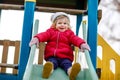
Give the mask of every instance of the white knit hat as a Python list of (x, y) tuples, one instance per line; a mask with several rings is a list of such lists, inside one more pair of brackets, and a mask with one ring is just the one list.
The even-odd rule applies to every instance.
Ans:
[(58, 12), (54, 13), (51, 17), (51, 21), (53, 22), (57, 17), (62, 15), (65, 16), (70, 20), (68, 14), (63, 12)]

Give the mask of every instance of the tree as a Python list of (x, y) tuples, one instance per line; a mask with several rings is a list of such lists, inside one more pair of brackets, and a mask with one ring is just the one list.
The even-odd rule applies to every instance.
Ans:
[(120, 45), (117, 44), (120, 44), (120, 31), (119, 33), (120, 25), (119, 27), (120, 23), (119, 24), (120, 16), (120, 0), (101, 0), (99, 5), (99, 9), (102, 9), (102, 18), (98, 26), (99, 26), (98, 29), (99, 34), (106, 40), (117, 53), (120, 53)]

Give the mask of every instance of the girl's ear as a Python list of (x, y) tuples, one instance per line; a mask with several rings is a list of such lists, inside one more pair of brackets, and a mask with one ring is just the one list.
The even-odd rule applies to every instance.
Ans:
[(53, 25), (52, 23), (51, 28), (56, 28), (54, 23)]
[(51, 26), (52, 28), (56, 28), (56, 24), (54, 22)]

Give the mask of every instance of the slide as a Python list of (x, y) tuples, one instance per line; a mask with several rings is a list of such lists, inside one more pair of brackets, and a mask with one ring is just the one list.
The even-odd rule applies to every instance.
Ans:
[[(69, 80), (69, 78), (67, 74), (61, 69), (59, 68), (53, 72), (49, 78), (47, 79), (43, 79), (41, 74), (42, 74), (43, 65), (33, 64), (34, 59), (35, 55), (36, 45), (33, 45), (31, 48), (29, 59), (26, 67), (25, 74), (24, 72), (23, 80)], [(85, 55), (87, 63), (89, 68), (85, 69), (84, 69), (81, 71), (79, 73), (76, 79), (77, 80), (98, 80), (98, 77), (95, 70), (94, 71), (93, 65), (91, 61), (91, 59), (88, 51), (85, 51)], [(37, 33), (38, 27), (34, 26), (35, 30), (34, 28), (33, 35)], [(35, 22), (35, 25), (38, 25), (36, 23), (38, 23), (38, 21)]]
[[(24, 80), (69, 80), (69, 78), (63, 70), (59, 68), (53, 72), (53, 74), (48, 78), (50, 79), (44, 79), (41, 77), (43, 66), (44, 65), (41, 65), (33, 64), (35, 53), (34, 54), (36, 46), (34, 45), (33, 45), (31, 50), (30, 55), (27, 66), (25, 72), (23, 79)], [(91, 62), (90, 57), (88, 52), (86, 50), (86, 54), (85, 52), (87, 58), (85, 59), (89, 59), (87, 61), (89, 68), (87, 69), (85, 69), (81, 71), (80, 72), (77, 77), (76, 80), (98, 80), (97, 74), (96, 73)]]

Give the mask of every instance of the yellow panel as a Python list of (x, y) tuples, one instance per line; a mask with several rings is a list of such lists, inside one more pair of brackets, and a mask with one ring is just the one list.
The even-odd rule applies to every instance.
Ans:
[(36, 0), (26, 0), (24, 1), (32, 2), (36, 2)]
[(101, 68), (102, 61), (101, 61), (99, 57), (97, 57), (97, 68)]
[[(103, 49), (102, 54), (102, 58), (101, 62), (98, 58), (97, 60), (98, 62), (97, 67), (101, 67), (101, 72), (102, 70), (101, 75), (101, 79), (99, 80), (120, 80), (120, 68), (119, 70), (120, 66), (120, 57), (109, 45), (99, 34), (98, 36), (98, 45), (102, 47), (103, 48), (102, 51)], [(115, 62), (115, 73), (111, 72), (110, 67), (110, 60), (112, 60), (112, 58)]]

